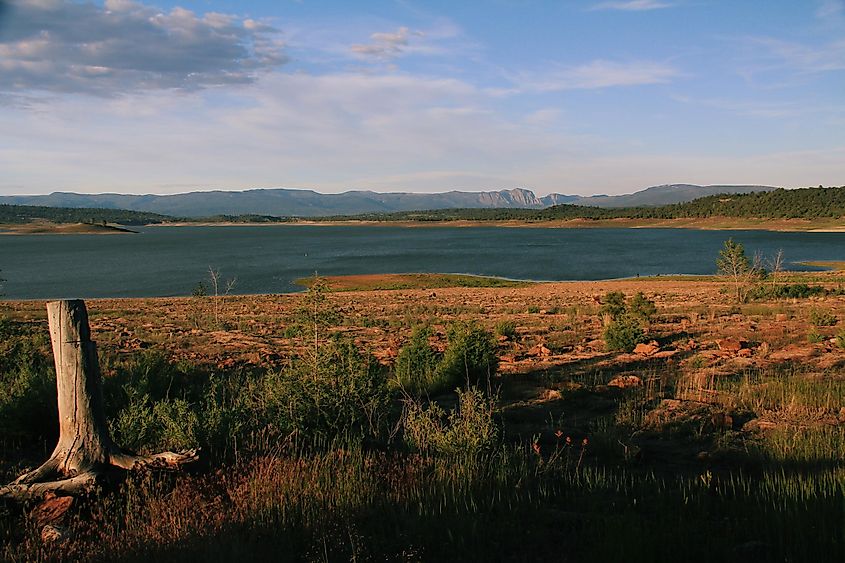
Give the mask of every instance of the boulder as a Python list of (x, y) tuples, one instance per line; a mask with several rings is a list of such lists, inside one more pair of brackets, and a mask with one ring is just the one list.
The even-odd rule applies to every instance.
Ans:
[(748, 347), (747, 341), (731, 338), (726, 338), (715, 341), (719, 349), (719, 350), (728, 352), (737, 353), (742, 349)]
[(660, 351), (660, 347), (653, 341), (648, 343), (640, 343), (636, 345), (633, 351), (634, 353), (639, 355), (650, 356)]

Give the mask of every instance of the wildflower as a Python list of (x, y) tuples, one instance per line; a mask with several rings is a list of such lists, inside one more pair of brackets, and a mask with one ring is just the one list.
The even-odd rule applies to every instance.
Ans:
[(559, 440), (563, 435), (563, 432), (560, 430), (556, 430), (555, 435)]
[(536, 442), (535, 441), (532, 445), (532, 447), (534, 451), (537, 455), (540, 455), (541, 451), (540, 445)]
[(588, 445), (588, 438), (584, 437), (582, 441), (582, 446), (585, 447)]
[(572, 441), (570, 436), (567, 436), (566, 439), (566, 443), (567, 445), (571, 445)]

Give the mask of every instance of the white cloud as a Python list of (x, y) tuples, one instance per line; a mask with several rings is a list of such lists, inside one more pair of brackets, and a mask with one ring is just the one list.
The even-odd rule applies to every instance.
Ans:
[(355, 44), (350, 47), (350, 50), (357, 55), (364, 57), (374, 57), (378, 59), (391, 59), (398, 56), (403, 53), (409, 44), (409, 39), (413, 36), (422, 37), (423, 33), (419, 31), (412, 31), (407, 27), (402, 26), (393, 32), (380, 32), (372, 33), (370, 37), (371, 42), (366, 44)]
[(198, 14), (178, 7), (166, 12), (129, 0), (107, 0), (102, 6), (65, 0), (13, 0), (7, 7), (3, 32), (0, 36), (0, 93), (47, 92), (84, 93), (107, 96), (141, 90), (172, 89), (190, 90), (212, 86), (252, 82), (258, 71), (275, 68), (286, 61), (278, 31), (261, 22), (213, 12)]
[(629, 0), (627, 1), (617, 1), (603, 2), (595, 5), (589, 10), (608, 10), (631, 11), (648, 11), (672, 7), (676, 4), (654, 0)]
[(511, 79), (518, 90), (530, 90), (544, 92), (644, 85), (666, 83), (681, 75), (680, 71), (667, 64), (654, 61), (638, 61), (622, 63), (603, 60), (596, 60), (583, 65), (563, 67), (553, 67), (541, 73), (523, 73)]
[(774, 63), (780, 66), (786, 66), (799, 73), (816, 73), (845, 70), (845, 39), (839, 39), (816, 46), (810, 46), (805, 44), (767, 37), (750, 39), (751, 44), (762, 49), (759, 54), (763, 60), (770, 64)]

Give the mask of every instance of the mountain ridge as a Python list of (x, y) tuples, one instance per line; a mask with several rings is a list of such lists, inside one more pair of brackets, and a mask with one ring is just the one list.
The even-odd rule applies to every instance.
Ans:
[(257, 214), (279, 216), (312, 217), (460, 208), (543, 209), (554, 205), (565, 204), (608, 208), (642, 206), (653, 206), (684, 202), (710, 195), (744, 193), (775, 190), (773, 186), (737, 185), (722, 185), (700, 186), (692, 184), (666, 184), (623, 195), (576, 196), (553, 193), (545, 196), (537, 196), (532, 190), (522, 187), (493, 191), (471, 192), (455, 190), (437, 193), (377, 192), (366, 190), (353, 190), (336, 194), (325, 194), (307, 189), (273, 188), (257, 188), (239, 191), (217, 190), (166, 195), (105, 193), (101, 194), (82, 194), (70, 192), (55, 192), (46, 195), (24, 196), (0, 196), (0, 204), (55, 207), (121, 209), (181, 217), (203, 217), (219, 215), (238, 215)]

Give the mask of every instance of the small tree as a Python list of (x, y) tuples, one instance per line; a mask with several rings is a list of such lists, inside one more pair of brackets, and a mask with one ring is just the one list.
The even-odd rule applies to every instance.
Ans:
[(784, 259), (784, 253), (782, 249), (779, 249), (769, 262), (770, 268), (770, 279), (773, 291), (775, 290), (779, 274), (783, 271)]
[(209, 266), (209, 277), (213, 292), (213, 309), (216, 328), (221, 328), (220, 317), (224, 304), (225, 299), (229, 294), (236, 284), (238, 278), (233, 278), (226, 280), (224, 284), (219, 271)]
[(313, 336), (311, 352), (312, 371), (316, 379), (320, 358), (320, 345), (327, 328), (341, 321), (341, 313), (328, 298), (328, 294), (331, 290), (327, 281), (316, 274), (308, 285), (308, 289), (306, 293), (297, 315), (301, 323)]
[(753, 270), (744, 249), (741, 243), (734, 242), (732, 238), (728, 238), (725, 242), (723, 247), (716, 262), (719, 274), (727, 277), (732, 281), (735, 291), (735, 296), (738, 302), (744, 301), (745, 293), (745, 288)]

